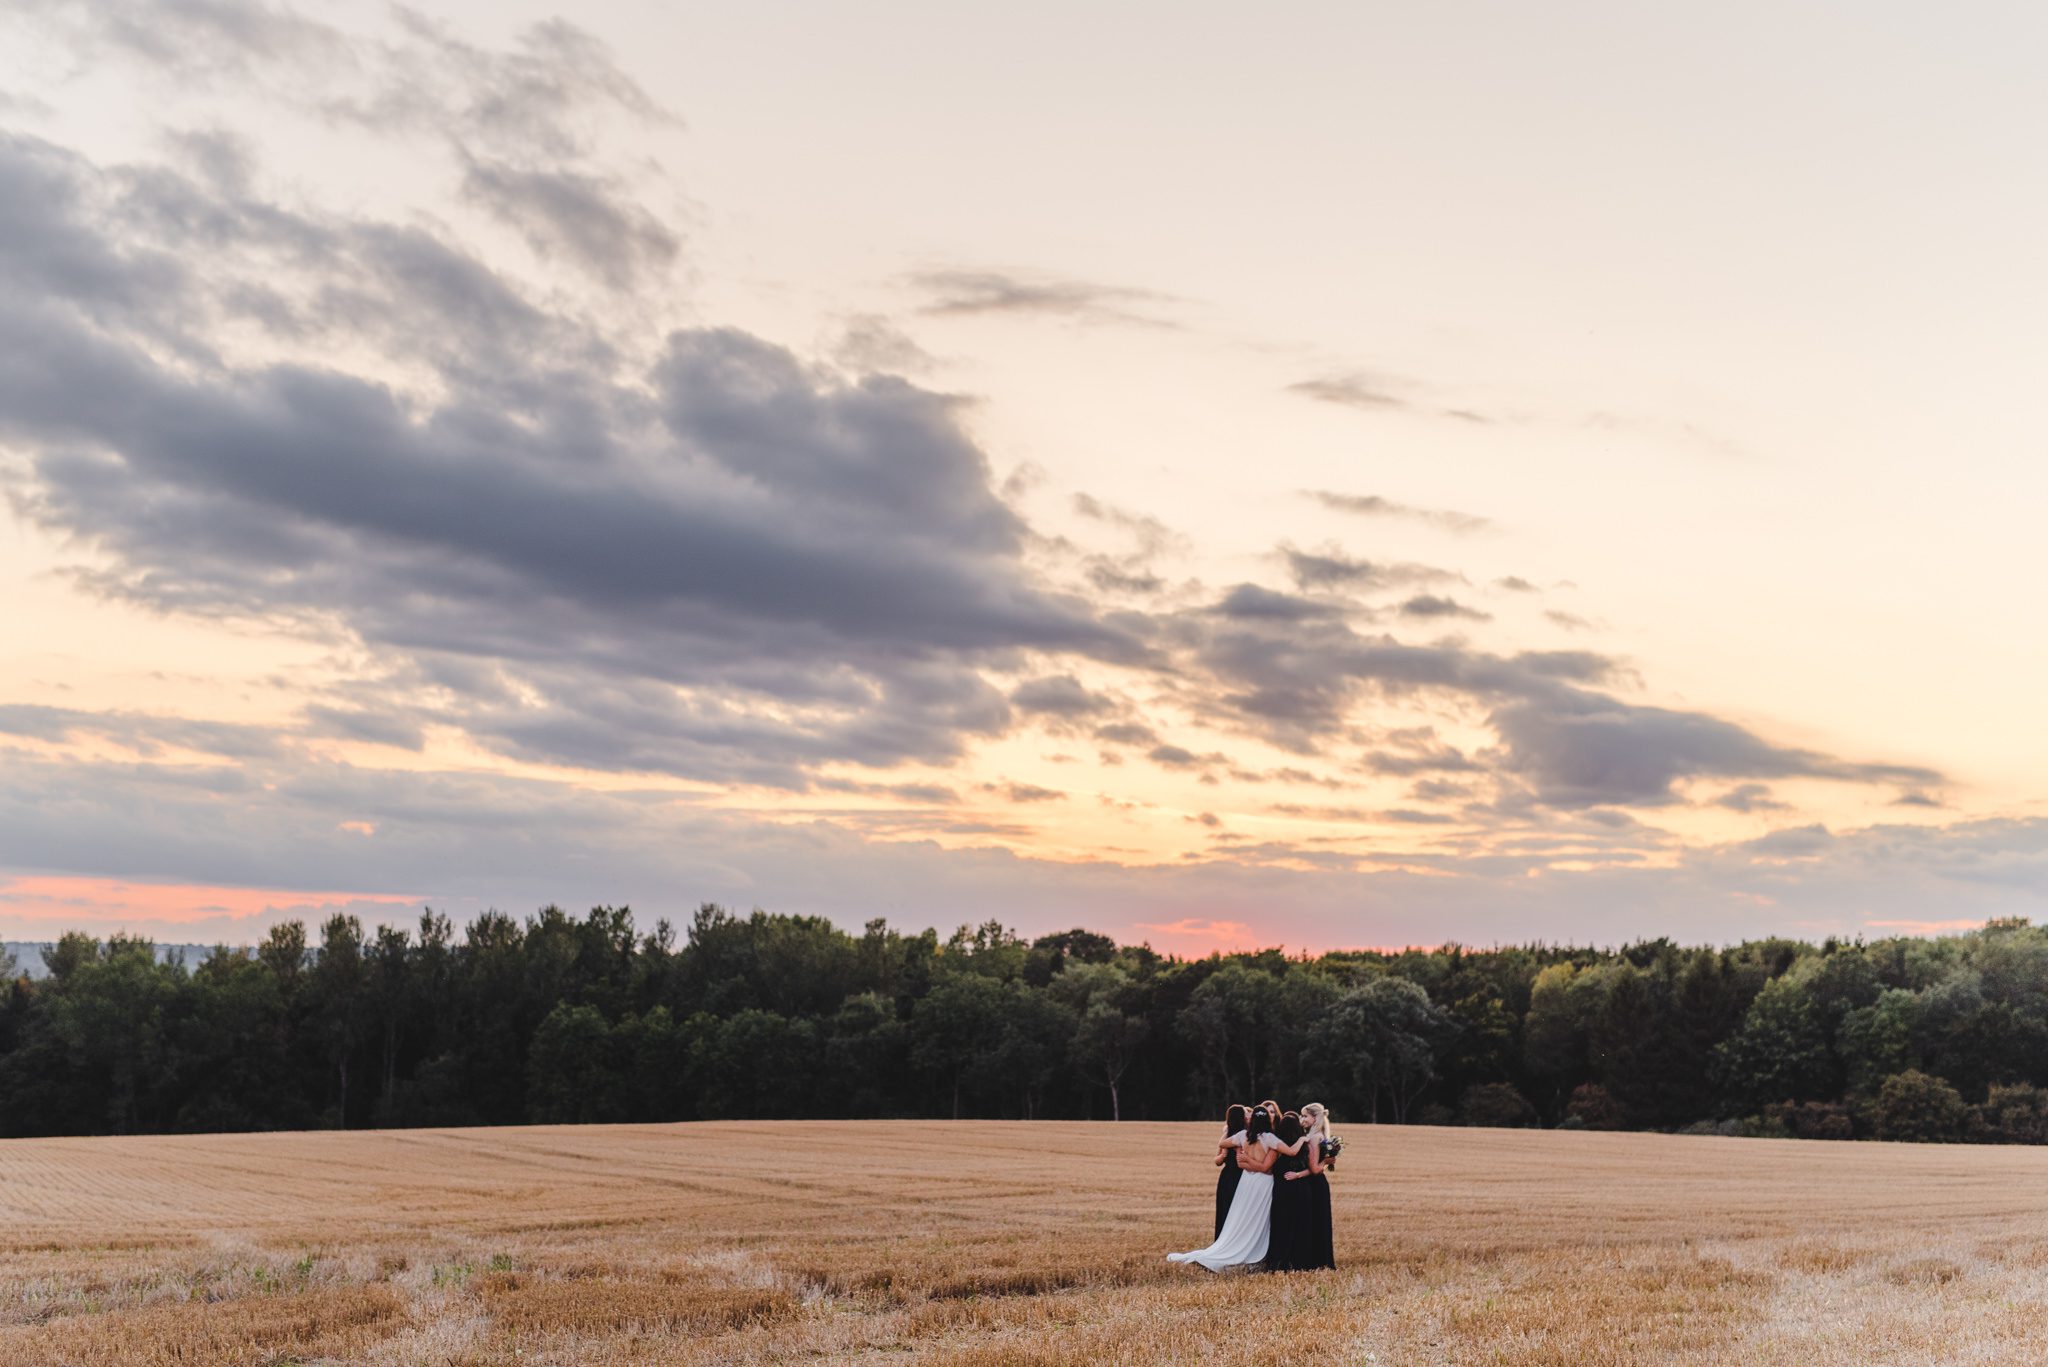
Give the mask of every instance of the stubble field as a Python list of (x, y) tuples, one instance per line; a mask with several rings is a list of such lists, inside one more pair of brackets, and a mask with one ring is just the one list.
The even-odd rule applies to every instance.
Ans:
[(1213, 1189), (1210, 1125), (829, 1122), (8, 1141), (0, 1147), (0, 1360), (9, 1363), (742, 1363), (865, 1356), (956, 1364), (1270, 1360), (1301, 1356), (1340, 1362), (2027, 1362), (2048, 1359), (2048, 1151), (1354, 1126), (1334, 1188), (1339, 1270), (1286, 1276), (1222, 1275), (1166, 1264), (1163, 1253), (1208, 1243)]

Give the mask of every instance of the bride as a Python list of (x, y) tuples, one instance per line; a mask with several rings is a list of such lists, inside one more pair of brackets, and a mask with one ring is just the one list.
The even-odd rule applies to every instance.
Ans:
[(1264, 1108), (1251, 1109), (1245, 1128), (1246, 1141), (1238, 1150), (1236, 1161), (1242, 1171), (1220, 1232), (1208, 1248), (1184, 1253), (1168, 1253), (1169, 1261), (1196, 1263), (1212, 1271), (1258, 1263), (1266, 1257), (1270, 1228), (1270, 1214), (1274, 1180), (1270, 1173), (1278, 1153), (1267, 1138), (1271, 1127)]

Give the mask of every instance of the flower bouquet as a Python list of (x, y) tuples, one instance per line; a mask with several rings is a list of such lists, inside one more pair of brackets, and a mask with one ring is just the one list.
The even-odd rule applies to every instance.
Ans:
[(1319, 1149), (1323, 1164), (1327, 1168), (1333, 1166), (1344, 1145), (1343, 1138), (1336, 1136), (1331, 1136), (1320, 1140)]

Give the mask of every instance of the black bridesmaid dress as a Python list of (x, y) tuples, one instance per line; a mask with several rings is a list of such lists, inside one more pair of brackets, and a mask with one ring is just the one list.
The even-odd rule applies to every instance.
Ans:
[(1219, 1238), (1237, 1189), (1241, 1173), (1233, 1154), (1227, 1157), (1219, 1172), (1216, 1191), (1215, 1218), (1215, 1237)]
[(1285, 1173), (1306, 1170), (1308, 1161), (1305, 1152), (1293, 1155), (1279, 1154), (1272, 1170), (1273, 1184), (1268, 1249), (1264, 1265), (1269, 1272), (1298, 1270), (1307, 1266), (1310, 1209), (1309, 1204), (1309, 1178), (1289, 1180)]
[(1326, 1174), (1314, 1173), (1291, 1184), (1306, 1189), (1305, 1201), (1304, 1241), (1302, 1247), (1302, 1268), (1335, 1268), (1331, 1187)]

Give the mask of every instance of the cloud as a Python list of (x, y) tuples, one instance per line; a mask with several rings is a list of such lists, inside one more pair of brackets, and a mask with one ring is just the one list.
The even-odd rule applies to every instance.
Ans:
[(1402, 603), (1399, 610), (1403, 616), (1436, 619), (1450, 618), (1477, 621), (1491, 621), (1492, 615), (1445, 597), (1432, 595), (1417, 595)]
[(1115, 710), (1116, 705), (1111, 699), (1090, 691), (1070, 674), (1030, 680), (1018, 685), (1009, 695), (1010, 702), (1018, 711), (1069, 720), (1090, 717)]
[(470, 163), (463, 182), (464, 193), (521, 234), (540, 256), (564, 258), (616, 292), (644, 288), (675, 263), (681, 251), (681, 238), (651, 212), (627, 198), (618, 185), (601, 177), (564, 170), (534, 170), (481, 160)]
[(1231, 619), (1288, 622), (1327, 618), (1344, 614), (1344, 605), (1319, 601), (1264, 588), (1250, 583), (1241, 583), (1231, 588), (1213, 609), (1219, 615)]
[(1469, 534), (1490, 530), (1493, 525), (1490, 519), (1453, 510), (1423, 508), (1390, 500), (1378, 495), (1348, 495), (1326, 490), (1303, 490), (1302, 495), (1332, 510), (1356, 515), (1417, 521), (1459, 534)]
[(1789, 809), (1789, 804), (1775, 800), (1768, 785), (1759, 783), (1742, 783), (1713, 799), (1713, 805), (1746, 814)]
[(1410, 412), (1476, 424), (1487, 424), (1493, 421), (1490, 416), (1470, 408), (1434, 406), (1408, 397), (1414, 385), (1392, 376), (1354, 370), (1314, 377), (1287, 385), (1284, 391), (1316, 401), (1369, 412)]
[(1922, 783), (1936, 778), (1932, 771), (1905, 765), (1848, 762), (1816, 752), (1772, 745), (1733, 723), (1701, 714), (1627, 704), (1585, 690), (1561, 689), (1533, 693), (1496, 709), (1491, 719), (1505, 747), (1509, 768), (1535, 782), (1547, 802), (1557, 806), (1662, 805), (1676, 800), (1673, 784), (1684, 778), (1824, 778), (1859, 784)]
[(1119, 722), (1098, 727), (1093, 734), (1096, 739), (1112, 744), (1132, 746), (1149, 745), (1156, 743), (1159, 737), (1149, 725), (1132, 722)]
[[(1105, 916), (1265, 915), (1292, 896), (1323, 943), (1399, 937), (1426, 909), (1515, 930), (1514, 914), (1578, 915), (1522, 888), (1562, 859), (1679, 857), (1627, 814), (1795, 777), (1899, 789), (1914, 806), (1942, 776), (1914, 767), (1816, 753), (1703, 713), (1641, 706), (1622, 662), (1591, 651), (1488, 652), (1375, 632), (1379, 622), (1484, 617), (1432, 592), (1465, 581), (1452, 571), (1280, 547), (1290, 586), (1184, 583), (1171, 591), (1153, 562), (1187, 543), (1156, 518), (1077, 494), (1072, 513), (1115, 538), (1115, 554), (1077, 549), (1055, 570), (971, 431), (963, 398), (909, 381), (931, 358), (871, 315), (825, 343), (826, 362), (704, 319), (679, 292), (691, 264), (659, 176), (601, 155), (618, 123), (672, 122), (597, 44), (566, 24), (529, 28), (502, 51), (469, 44), (403, 10), (372, 38), (241, 0), (66, 7), (100, 44), (78, 50), (142, 57), (168, 100), (174, 86), (227, 90), (316, 118), (356, 156), (406, 151), (440, 196), (385, 216), (320, 198), (318, 175), (271, 176), (258, 143), (212, 133), (173, 136), (159, 159), (114, 163), (19, 133), (0, 136), (0, 435), (7, 495), (24, 518), (75, 550), (71, 581), (155, 611), (287, 631), (330, 647), (348, 671), (282, 727), (12, 705), (0, 709), (0, 861), (96, 874), (478, 899), (759, 899), (859, 922), (880, 888), (912, 888), (909, 905), (1037, 909), (1072, 891)], [(991, 842), (1030, 834), (1025, 826), (933, 810), (979, 786), (897, 780), (893, 766), (950, 764), (1029, 717), (1087, 732), (1120, 764), (1130, 751), (1201, 782), (1259, 772), (1210, 748), (1209, 732), (1235, 733), (1378, 786), (1411, 779), (1417, 803), (1463, 802), (1456, 825), (1393, 855), (1275, 844), (1234, 854), (1172, 819), (1157, 819), (1203, 847), (1182, 869), (1063, 866), (937, 843)], [(1891, 849), (1910, 850), (1943, 888), (1973, 880), (2029, 889), (2038, 872), (2033, 830), (1970, 832), (1975, 864), (1915, 836), (1791, 836), (1715, 850), (1663, 881), (1577, 883), (1599, 906), (1679, 917), (1665, 897), (1779, 894), (1788, 860), (1868, 888)], [(905, 804), (792, 819), (631, 792), (470, 774), (368, 772), (319, 757), (364, 742), (428, 754), (439, 735), (512, 760), (682, 777), (743, 801), (745, 784)], [(929, 313), (1152, 323), (1172, 301), (1140, 290), (969, 270), (917, 280)], [(1378, 376), (1304, 381), (1297, 392), (1362, 409), (1422, 407)], [(1325, 507), (1482, 531), (1485, 519), (1357, 494), (1312, 493)], [(1446, 732), (1396, 737), (1384, 712), (1441, 720)], [(1376, 818), (1434, 828), (1453, 818), (1420, 806)], [(1053, 790), (999, 781), (1009, 801), (1051, 801)]]
[(1596, 629), (1597, 624), (1586, 618), (1572, 613), (1556, 610), (1548, 610), (1543, 614), (1547, 620), (1564, 629), (1574, 631)]
[(1037, 785), (1012, 781), (985, 785), (985, 790), (997, 793), (1014, 803), (1024, 804), (1064, 800), (1068, 796), (1065, 792)]
[(1343, 588), (1364, 592), (1459, 581), (1462, 577), (1453, 572), (1417, 564), (1375, 562), (1354, 558), (1333, 546), (1309, 552), (1284, 544), (1278, 550), (1296, 584), (1305, 589)]
[[(28, 455), (11, 497), (29, 520), (96, 553), (72, 573), (81, 587), (162, 611), (249, 620), (367, 646), (377, 669), (340, 687), (308, 723), (329, 730), (375, 722), (395, 742), (444, 725), (517, 759), (801, 787), (816, 764), (944, 763), (1013, 723), (1010, 705), (983, 673), (1024, 650), (1134, 664), (1148, 655), (1139, 618), (1104, 619), (1086, 600), (1051, 587), (1024, 563), (1029, 530), (994, 487), (988, 460), (960, 425), (960, 401), (886, 375), (848, 381), (735, 328), (682, 328), (659, 340), (605, 327), (526, 289), (439, 231), (272, 201), (164, 166), (102, 167), (53, 144), (12, 134), (0, 139), (0, 189), (17, 209), (0, 222), (0, 272), (12, 299), (0, 322), (0, 436)], [(269, 330), (275, 359), (232, 359), (217, 352), (212, 329), (228, 321)]]
[(1105, 285), (1058, 277), (987, 270), (944, 269), (919, 272), (909, 277), (909, 283), (926, 298), (918, 312), (933, 316), (1011, 315), (1066, 318), (1078, 322), (1135, 324), (1152, 327), (1178, 326), (1151, 311), (1173, 301), (1170, 297), (1142, 289)]
[(1309, 379), (1286, 386), (1287, 392), (1322, 402), (1367, 410), (1406, 409), (1412, 406), (1408, 400), (1395, 393), (1396, 384), (1384, 377), (1355, 372)]
[(918, 375), (938, 368), (938, 360), (888, 319), (876, 314), (857, 314), (846, 318), (843, 332), (831, 351), (833, 359), (841, 366), (860, 374)]
[[(1800, 925), (1816, 936), (1924, 918), (1929, 905), (1969, 922), (2036, 909), (2048, 894), (2048, 820), (1883, 826), (1832, 833), (1811, 829), (1691, 851), (1636, 868), (1589, 841), (1600, 837), (1660, 849), (1643, 831), (1579, 836), (1568, 812), (1544, 823), (1555, 838), (1513, 854), (1375, 857), (1229, 848), (1166, 867), (1102, 859), (1076, 865), (1029, 858), (984, 845), (942, 850), (930, 830), (879, 843), (838, 818), (774, 822), (657, 793), (614, 792), (494, 774), (378, 771), (299, 761), (243, 765), (235, 783), (154, 765), (46, 761), (0, 749), (0, 867), (206, 888), (281, 889), (329, 897), (419, 897), (464, 918), (486, 908), (631, 903), (644, 926), (708, 900), (829, 916), (851, 928), (877, 913), (873, 889), (893, 889), (888, 911), (895, 925), (954, 925), (964, 904), (1035, 935), (1079, 923), (1132, 938), (1194, 919), (1256, 926), (1260, 942), (1320, 947), (1413, 942), (1521, 943), (1544, 936), (1617, 944), (1659, 934), (1723, 944)], [(249, 943), (292, 910), (287, 891), (267, 913), (252, 907), (171, 932), (144, 909), (110, 919), (169, 938)], [(100, 918), (80, 908), (10, 934), (35, 939)], [(340, 820), (374, 825), (374, 838), (339, 830)], [(417, 915), (412, 904), (382, 908), (396, 922)], [(1601, 854), (1598, 869), (1554, 869)], [(192, 904), (240, 900), (188, 895)]]
[[(1497, 776), (1528, 787), (1535, 801), (1554, 808), (1662, 806), (1678, 801), (1675, 784), (1690, 779), (1766, 780), (1805, 776), (1862, 785), (1923, 786), (1939, 781), (1933, 771), (1914, 765), (1850, 761), (1812, 751), (1776, 745), (1733, 723), (1706, 714), (1632, 704), (1601, 690), (1624, 677), (1615, 660), (1589, 651), (1522, 652), (1505, 656), (1450, 642), (1417, 646), (1386, 635), (1364, 636), (1340, 619), (1189, 613), (1177, 625), (1190, 640), (1190, 663), (1207, 672), (1213, 713), (1277, 745), (1304, 753), (1327, 753), (1332, 742), (1344, 738), (1358, 709), (1372, 699), (1419, 700), (1453, 708), (1492, 731), (1497, 744), (1477, 760), (1459, 754), (1453, 764), (1481, 764)], [(1430, 761), (1397, 751), (1366, 754), (1361, 763), (1380, 773), (1420, 772)]]
[(1531, 593), (1540, 592), (1537, 585), (1519, 576), (1505, 576), (1494, 581), (1494, 586), (1506, 591), (1521, 593)]

